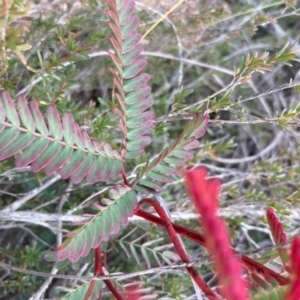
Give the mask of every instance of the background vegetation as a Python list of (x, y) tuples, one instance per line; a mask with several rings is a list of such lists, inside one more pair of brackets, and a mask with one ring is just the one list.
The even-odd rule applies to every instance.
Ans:
[[(147, 154), (125, 165), (128, 178), (134, 178), (147, 159), (160, 151), (180, 134), (191, 112), (210, 112), (210, 119), (201, 147), (189, 164), (193, 166), (203, 165), (207, 168), (211, 177), (221, 178), (223, 182), (220, 215), (224, 217), (230, 226), (232, 241), (235, 249), (257, 258), (272, 254), (273, 242), (265, 218), (265, 207), (273, 206), (284, 223), (289, 237), (299, 234), (299, 184), (300, 170), (299, 147), (299, 60), (299, 3), (292, 1), (214, 1), (186, 0), (171, 14), (146, 36), (143, 42), (146, 49), (143, 54), (148, 60), (146, 71), (152, 75), (151, 82), (156, 118), (152, 144), (147, 149)], [(106, 1), (37, 1), (3, 0), (0, 4), (0, 89), (5, 89), (15, 96), (24, 92), (28, 99), (35, 99), (44, 113), (49, 103), (55, 103), (61, 113), (71, 111), (75, 120), (93, 136), (102, 141), (118, 143), (118, 131), (112, 131), (119, 119), (108, 112), (111, 105), (112, 77), (106, 68), (112, 65), (106, 51), (110, 46), (106, 37), (110, 34), (105, 13)], [(29, 168), (15, 169), (14, 158), (0, 162), (0, 261), (25, 269), (54, 274), (58, 272), (53, 263), (44, 261), (44, 254), (61, 244), (63, 234), (70, 230), (72, 224), (83, 220), (81, 214), (89, 212), (90, 204), (97, 203), (110, 184), (72, 184), (56, 175), (49, 178), (43, 172), (33, 173)], [(137, 217), (132, 217), (128, 225), (102, 247), (105, 252), (105, 266), (109, 273), (128, 273), (161, 266), (176, 264), (179, 260), (165, 231), (152, 225)], [(0, 269), (0, 299), (49, 299), (64, 295), (59, 291), (61, 286), (73, 288), (80, 280), (51, 279)], [(139, 276), (148, 298), (173, 299), (196, 299), (190, 278), (182, 268)], [(176, 180), (165, 184), (161, 193), (177, 223), (193, 229), (198, 228), (197, 216), (183, 186), (183, 180)], [(172, 1), (143, 0), (136, 2), (141, 23), (138, 31), (143, 34), (169, 9), (176, 4)], [(92, 274), (92, 255), (60, 270), (60, 274), (81, 276)], [(207, 261), (207, 253), (194, 242), (183, 240), (192, 260)], [(215, 280), (210, 266), (204, 264), (199, 270), (210, 285), (214, 286)], [(105, 287), (102, 292), (103, 299), (111, 299), (110, 293)], [(18, 202), (18, 207), (8, 213), (5, 209)], [(272, 260), (272, 267), (278, 269), (282, 266)], [(119, 281), (122, 286), (132, 280)]]

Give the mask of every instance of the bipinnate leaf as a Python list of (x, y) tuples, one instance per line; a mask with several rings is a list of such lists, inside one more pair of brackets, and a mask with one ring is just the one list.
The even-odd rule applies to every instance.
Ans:
[(287, 248), (283, 248), (283, 246), (282, 245), (287, 243), (287, 238), (282, 224), (277, 217), (273, 208), (268, 208), (266, 214), (269, 226), (275, 243), (278, 248), (278, 252), (282, 261), (283, 264), (286, 270), (289, 271), (288, 263), (289, 259), (289, 256)]
[(46, 115), (47, 123), (40, 110), (36, 101), (27, 102), (24, 95), (20, 95), (15, 104), (7, 91), (0, 91), (0, 160), (3, 160), (14, 155), (19, 154), (16, 160), (16, 165), (20, 168), (30, 165), (33, 172), (37, 172), (43, 169), (48, 176), (56, 172), (60, 174), (62, 178), (70, 178), (72, 183), (80, 183), (85, 177), (88, 183), (93, 183), (97, 181), (106, 181), (110, 179), (116, 179), (120, 173), (121, 165), (121, 156), (119, 152), (111, 148), (110, 144), (104, 143), (100, 143), (90, 138), (87, 132), (81, 130), (78, 124), (75, 123), (72, 114), (67, 112), (61, 118), (55, 105), (51, 104), (47, 109)]
[(133, 211), (137, 203), (136, 193), (129, 187), (122, 185), (117, 185), (116, 188), (109, 191), (110, 199), (102, 199), (102, 204), (104, 204), (105, 209), (101, 210), (90, 219), (83, 227), (72, 232), (67, 235), (68, 237), (61, 246), (57, 248), (56, 252), (58, 260), (63, 260), (67, 258), (72, 262), (76, 262), (81, 257), (86, 257), (92, 248), (94, 249), (99, 246), (101, 242), (109, 240), (111, 234), (118, 234), (120, 227), (128, 224), (128, 218), (133, 215)]
[(291, 282), (290, 287), (288, 293), (285, 298), (285, 299), (290, 300), (295, 300), (300, 299), (300, 237), (298, 236), (294, 238), (294, 239), (291, 246), (290, 265), (291, 277)]
[(116, 87), (115, 94), (119, 104), (115, 111), (120, 116), (120, 127), (123, 132), (124, 136), (122, 144), (125, 148), (122, 152), (125, 158), (130, 159), (135, 158), (144, 154), (144, 148), (151, 143), (150, 135), (154, 127), (153, 120), (155, 116), (153, 112), (149, 111), (154, 102), (149, 95), (152, 89), (147, 85), (151, 75), (142, 72), (148, 62), (139, 56), (145, 47), (139, 44), (142, 36), (135, 31), (139, 24), (139, 18), (134, 15), (135, 3), (133, 0), (126, 0), (122, 1), (112, 0), (107, 0), (109, 8), (107, 11), (110, 21), (108, 24), (112, 31), (113, 36), (109, 38), (115, 53), (108, 52), (114, 64), (115, 69), (108, 68), (114, 77), (114, 83)]
[[(198, 139), (204, 135), (205, 131), (204, 127), (208, 122), (209, 118), (208, 115), (201, 117), (197, 113), (193, 119), (188, 121), (181, 135), (176, 139), (154, 159), (146, 166), (139, 175), (136, 181), (137, 184), (160, 190), (161, 188), (160, 184), (169, 183), (171, 182), (180, 175), (177, 167), (184, 167), (189, 159), (192, 159), (194, 155), (193, 150), (198, 148), (200, 145)], [(139, 122), (140, 117), (142, 120), (142, 115), (137, 117), (138, 128), (137, 133), (143, 130), (143, 126)], [(133, 120), (129, 119), (130, 126), (132, 126), (134, 131), (136, 122)], [(139, 186), (136, 186), (137, 190), (141, 190)]]

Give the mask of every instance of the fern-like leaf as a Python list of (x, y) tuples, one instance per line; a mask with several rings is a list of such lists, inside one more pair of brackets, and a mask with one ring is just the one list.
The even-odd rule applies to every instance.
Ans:
[(135, 188), (139, 191), (144, 191), (143, 185), (156, 190), (161, 190), (161, 184), (173, 182), (175, 178), (180, 174), (178, 167), (183, 167), (186, 165), (186, 161), (193, 157), (193, 150), (198, 148), (200, 145), (198, 139), (205, 134), (205, 126), (210, 118), (207, 114), (203, 118), (196, 114), (193, 119), (188, 121), (182, 133), (169, 147), (162, 151), (160, 155), (153, 160), (143, 169), (136, 179), (135, 183), (138, 183)]
[(75, 123), (71, 113), (65, 113), (61, 119), (55, 105), (51, 104), (48, 108), (46, 113), (48, 122), (48, 127), (40, 110), (36, 101), (31, 101), (28, 103), (23, 95), (19, 96), (15, 104), (7, 91), (0, 91), (0, 161), (17, 154), (21, 154), (16, 158), (16, 166), (20, 168), (31, 164), (32, 171), (37, 172), (41, 170), (45, 171), (46, 175), (50, 176), (56, 171), (65, 179), (70, 177), (71, 182), (76, 183), (81, 182), (85, 177), (88, 183), (93, 183), (97, 181), (101, 181), (105, 182), (109, 179), (116, 179), (119, 174), (121, 166), (121, 155), (108, 144), (104, 143), (100, 144), (96, 141), (91, 139), (86, 131), (82, 131), (77, 123)]
[(154, 128), (153, 120), (155, 116), (154, 112), (148, 110), (153, 104), (153, 100), (149, 96), (151, 89), (147, 84), (151, 76), (142, 72), (147, 63), (146, 60), (139, 57), (144, 48), (139, 43), (141, 39), (141, 35), (135, 32), (139, 22), (139, 18), (133, 14), (135, 7), (134, 0), (125, 0), (121, 1), (111, 0), (107, 0), (109, 7), (107, 13), (110, 19), (109, 26), (113, 32), (113, 36), (109, 38), (114, 49), (114, 53), (108, 52), (115, 66), (115, 69), (109, 68), (114, 76), (114, 82), (116, 89), (115, 95), (119, 103), (119, 108), (114, 109), (120, 117), (120, 126), (124, 134), (124, 139), (123, 143), (126, 150), (125, 158), (129, 159), (137, 157), (144, 153), (144, 148), (151, 143), (151, 138), (148, 136)]
[(86, 257), (91, 249), (95, 249), (103, 241), (107, 241), (111, 234), (117, 234), (121, 226), (127, 225), (128, 217), (133, 216), (133, 211), (137, 203), (136, 195), (134, 191), (127, 186), (117, 185), (116, 188), (109, 191), (109, 195), (110, 199), (102, 199), (102, 203), (106, 205), (105, 207), (101, 206), (98, 208), (102, 209), (88, 221), (83, 227), (72, 232), (67, 235), (68, 237), (60, 247), (56, 251), (58, 260), (63, 260), (67, 258), (72, 262), (76, 262), (81, 257)]
[(283, 248), (282, 245), (287, 243), (287, 238), (282, 224), (277, 217), (274, 211), (274, 209), (270, 208), (269, 208), (266, 213), (269, 226), (271, 230), (272, 235), (276, 245), (277, 246), (279, 247), (278, 250), (279, 255), (286, 270), (289, 271), (288, 260), (289, 262), (289, 255), (288, 250), (287, 248)]

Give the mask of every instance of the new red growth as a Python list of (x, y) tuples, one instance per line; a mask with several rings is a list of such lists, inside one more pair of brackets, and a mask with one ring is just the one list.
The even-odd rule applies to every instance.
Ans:
[(287, 296), (287, 300), (299, 300), (300, 298), (300, 237), (296, 237), (293, 241), (291, 249), (291, 257), (290, 262), (291, 260), (291, 267), (290, 265), (291, 271), (291, 287), (289, 292)]
[(217, 213), (218, 207), (218, 200), (221, 184), (219, 180), (207, 180), (206, 177), (207, 171), (203, 168), (199, 168), (186, 173), (186, 183), (190, 194), (201, 217), (204, 235), (207, 243), (207, 247), (211, 254), (215, 265), (219, 282), (221, 285), (220, 292), (223, 297), (228, 300), (242, 300), (249, 299), (247, 292), (247, 282), (242, 277), (242, 268), (239, 260), (234, 257), (232, 249), (230, 247), (230, 241), (226, 226), (223, 220), (219, 218)]
[(289, 257), (288, 256), (288, 251), (286, 248), (282, 248), (283, 244), (287, 243), (287, 237), (285, 233), (284, 228), (282, 224), (277, 217), (273, 208), (268, 208), (266, 214), (269, 226), (276, 245), (279, 246), (278, 251), (284, 266), (287, 271), (290, 272), (290, 268), (288, 264)]

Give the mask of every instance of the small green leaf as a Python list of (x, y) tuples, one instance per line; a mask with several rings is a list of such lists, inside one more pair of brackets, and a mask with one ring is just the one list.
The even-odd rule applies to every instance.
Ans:
[(139, 18), (137, 16), (133, 15), (134, 16), (131, 16), (121, 28), (121, 32), (122, 40), (124, 40), (128, 38), (136, 29), (139, 23)]
[(124, 53), (123, 60), (123, 65), (126, 66), (132, 64), (139, 56), (144, 49), (144, 46), (140, 45), (137, 45), (134, 49), (129, 52), (125, 54)]
[(128, 132), (127, 138), (130, 140), (132, 140), (137, 139), (146, 134), (147, 134), (153, 130), (154, 126), (154, 125), (151, 121), (149, 122), (144, 124), (139, 127), (132, 129)]
[(137, 59), (131, 64), (124, 68), (123, 74), (123, 78), (128, 79), (135, 77), (136, 75), (140, 73), (147, 64), (147, 61), (144, 59)]
[(147, 136), (142, 136), (141, 138), (137, 140), (133, 140), (128, 143), (127, 146), (127, 150), (130, 151), (138, 150), (144, 148), (151, 143), (151, 138)]
[(29, 133), (23, 133), (16, 139), (7, 147), (4, 150), (0, 151), (0, 160), (3, 160), (19, 152), (30, 145), (35, 138), (33, 134)]
[(154, 102), (152, 99), (146, 98), (148, 99), (145, 99), (139, 103), (134, 105), (127, 106), (127, 110), (126, 113), (128, 117), (131, 117), (136, 116), (140, 114), (152, 106)]
[(45, 123), (44, 118), (40, 110), (36, 101), (33, 100), (29, 102), (29, 107), (34, 121), (37, 129), (42, 135), (47, 136), (48, 136), (48, 130)]
[(126, 5), (122, 6), (118, 14), (121, 26), (122, 24), (123, 26), (132, 15), (134, 11), (135, 7), (135, 3), (134, 1), (133, 1), (126, 2)]
[(2, 103), (5, 111), (6, 116), (10, 122), (14, 125), (18, 127), (20, 125), (20, 121), (14, 104), (10, 96), (9, 92), (8, 92), (4, 90), (0, 92), (0, 102), (2, 99)]
[(141, 88), (149, 81), (151, 77), (150, 75), (146, 73), (143, 73), (134, 78), (129, 80), (125, 83), (124, 88), (125, 92), (129, 92), (134, 91)]
[(74, 173), (75, 173), (78, 168), (80, 167), (84, 160), (86, 155), (85, 152), (81, 151), (82, 150), (78, 150), (74, 152), (73, 153), (71, 157), (65, 165), (59, 171), (59, 173), (63, 179), (65, 179), (69, 177)]
[(138, 43), (139, 43), (142, 37), (142, 35), (138, 33), (133, 33), (133, 34), (123, 41), (122, 48), (122, 53), (124, 54), (129, 52), (136, 48)]
[(10, 128), (6, 128), (0, 135), (0, 142), (1, 140), (0, 147), (0, 151), (1, 151), (7, 147), (19, 136), (20, 132), (17, 128), (13, 127), (8, 127)]
[(34, 132), (35, 130), (35, 125), (31, 114), (29, 109), (27, 100), (26, 100), (24, 95), (20, 95), (17, 100), (17, 106), (21, 120), (24, 125), (29, 131)]
[(57, 140), (61, 140), (63, 136), (63, 132), (59, 114), (58, 113), (56, 106), (53, 104), (52, 104), (48, 107), (47, 111), (47, 115), (49, 126), (49, 130), (53, 137)]

